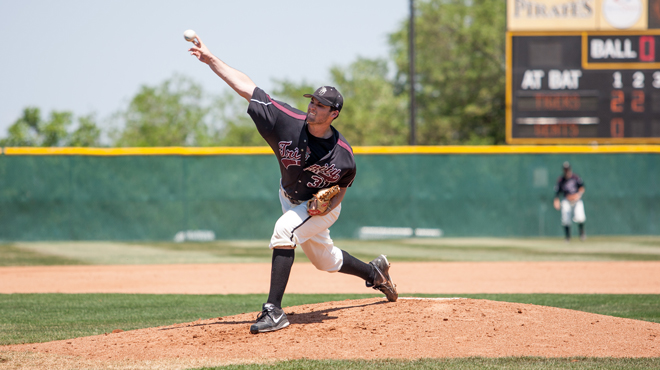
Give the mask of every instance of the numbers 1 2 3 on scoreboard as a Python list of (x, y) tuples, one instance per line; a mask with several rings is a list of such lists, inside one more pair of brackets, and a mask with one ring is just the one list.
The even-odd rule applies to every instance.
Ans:
[(593, 143), (660, 143), (660, 30), (640, 31), (610, 31), (546, 33), (538, 32), (507, 32), (507, 142), (514, 144)]

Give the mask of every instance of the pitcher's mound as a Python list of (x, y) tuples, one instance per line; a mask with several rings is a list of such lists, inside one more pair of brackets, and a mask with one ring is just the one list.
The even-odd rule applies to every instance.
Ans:
[(311, 359), (369, 359), (400, 358), (404, 359), (477, 356), (492, 357), (522, 356), (563, 357), (577, 356), (600, 357), (656, 357), (660, 355), (660, 324), (535, 305), (468, 299), (425, 299), (403, 298), (392, 304), (381, 298), (374, 298), (289, 307), (284, 308), (291, 324), (287, 329), (255, 336), (249, 333), (249, 327), (255, 320), (257, 312), (212, 319), (165, 327), (143, 329), (39, 344), (3, 346), (2, 351), (39, 352), (19, 355), (14, 352), (9, 362), (23, 362), (22, 358), (38, 357), (43, 361), (43, 354), (81, 363), (115, 363), (152, 364), (167, 367), (167, 362), (191, 366), (306, 358)]

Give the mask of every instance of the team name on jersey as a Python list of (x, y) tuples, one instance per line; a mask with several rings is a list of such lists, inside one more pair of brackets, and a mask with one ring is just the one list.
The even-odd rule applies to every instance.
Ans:
[(322, 188), (327, 186), (332, 183), (336, 183), (340, 179), (342, 170), (335, 168), (335, 164), (327, 164), (327, 163), (322, 166), (317, 164), (315, 164), (305, 169), (315, 174), (311, 176), (314, 182), (308, 182), (307, 186), (311, 188)]
[(578, 189), (578, 184), (576, 179), (575, 178), (571, 178), (566, 181), (564, 185), (565, 191), (569, 193), (570, 194), (577, 193)]
[(287, 170), (291, 165), (297, 166), (301, 166), (301, 154), (298, 147), (293, 150), (287, 149), (292, 143), (292, 141), (281, 141), (278, 143), (279, 149), (279, 153), (281, 158), (281, 162)]

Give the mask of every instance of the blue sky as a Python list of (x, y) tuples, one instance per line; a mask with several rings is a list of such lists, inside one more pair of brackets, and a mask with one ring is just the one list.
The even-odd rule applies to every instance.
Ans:
[(164, 0), (158, 1), (23, 0), (25, 1), (0, 1), (0, 137), (5, 137), (7, 128), (19, 117), (26, 106), (37, 106), (45, 113), (55, 110), (69, 110), (77, 116), (95, 113), (100, 124), (112, 113), (125, 107), (141, 85), (156, 85), (177, 73), (185, 74), (201, 84), (208, 93), (219, 93), (227, 87), (207, 66), (186, 53), (190, 44), (183, 39), (183, 30), (195, 29), (212, 51), (230, 65), (246, 73), (261, 87), (267, 90), (273, 86), (273, 79), (303, 80), (320, 85), (327, 81), (329, 69), (334, 65), (348, 65), (359, 57), (387, 57), (389, 52), (387, 36), (402, 26), (408, 16), (409, 0), (337, 0), (326, 2), (305, 0), (179, 1)]

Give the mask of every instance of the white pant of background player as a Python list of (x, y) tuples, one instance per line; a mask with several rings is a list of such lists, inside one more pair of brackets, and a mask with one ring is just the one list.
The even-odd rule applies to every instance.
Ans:
[(307, 212), (306, 201), (299, 204), (291, 202), (284, 194), (284, 190), (280, 188), (279, 197), (282, 206), (283, 214), (276, 223), (270, 244), (270, 248), (296, 245), (300, 246), (308, 258), (317, 269), (330, 272), (337, 272), (343, 264), (342, 250), (335, 246), (330, 236), (329, 228), (335, 223), (339, 216), (341, 209), (341, 204), (324, 216), (316, 216), (310, 217)]
[(570, 226), (572, 221), (579, 224), (585, 222), (586, 218), (583, 201), (581, 199), (576, 202), (571, 202), (565, 199), (561, 200), (561, 220), (562, 226)]

